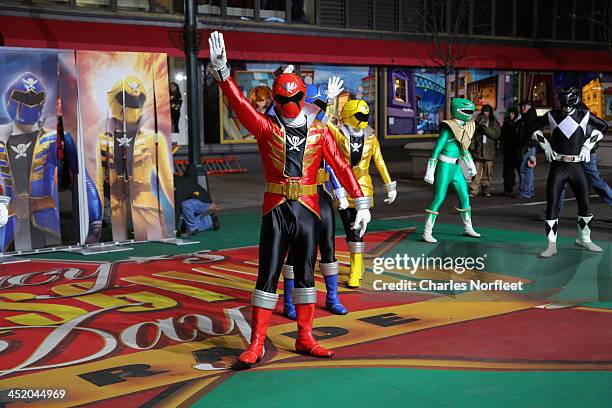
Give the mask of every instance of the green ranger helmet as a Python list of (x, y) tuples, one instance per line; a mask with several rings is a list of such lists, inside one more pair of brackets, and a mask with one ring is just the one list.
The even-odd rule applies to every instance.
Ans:
[(451, 106), (450, 111), (453, 118), (466, 122), (470, 120), (472, 116), (475, 111), (475, 107), (474, 103), (467, 99), (461, 98), (453, 98), (451, 101)]

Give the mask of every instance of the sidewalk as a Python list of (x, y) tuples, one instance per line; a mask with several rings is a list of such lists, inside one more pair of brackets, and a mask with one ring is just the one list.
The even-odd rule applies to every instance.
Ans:
[[(210, 192), (215, 202), (225, 210), (239, 209), (260, 207), (263, 199), (265, 181), (262, 172), (249, 170), (248, 173), (222, 176), (208, 176)], [(409, 176), (409, 170), (405, 161), (396, 161), (386, 163), (392, 179), (398, 181), (398, 199), (403, 200), (430, 197), (431, 193), (431, 186), (427, 184), (421, 179), (417, 180)], [(493, 193), (499, 193), (503, 191), (502, 166), (502, 160), (500, 156), (495, 163), (493, 173)], [(549, 164), (543, 158), (539, 158), (539, 163), (535, 170), (535, 181), (536, 185), (542, 184), (547, 178)], [(377, 198), (384, 199), (383, 183), (373, 163), (370, 170)], [(612, 171), (607, 171), (608, 176)]]

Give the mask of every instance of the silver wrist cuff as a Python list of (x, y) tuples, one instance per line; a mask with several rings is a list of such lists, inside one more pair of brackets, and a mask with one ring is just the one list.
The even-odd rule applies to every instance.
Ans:
[(336, 262), (328, 263), (319, 263), (319, 267), (322, 275), (325, 276), (329, 276), (338, 275), (339, 269), (339, 265), (338, 261), (334, 261)]
[(396, 190), (397, 184), (397, 182), (395, 181), (393, 181), (389, 183), (384, 185), (385, 190), (388, 194), (388, 192)]
[(348, 242), (349, 250), (352, 253), (364, 253), (365, 249), (365, 242)]
[(294, 269), (292, 265), (284, 264), (282, 267), (282, 274), (283, 278), (288, 279), (294, 279)]
[(213, 77), (216, 81), (221, 81), (221, 82), (225, 81), (229, 78), (230, 74), (230, 71), (227, 65), (225, 65), (219, 69), (216, 69), (213, 65), (209, 63), (208, 68), (208, 69), (211, 73)]
[(341, 198), (346, 198), (347, 196), (346, 190), (343, 188), (341, 187), (335, 190), (334, 191), (336, 198), (340, 199)]
[(279, 295), (277, 294), (266, 292), (256, 289), (252, 293), (252, 305), (258, 307), (271, 310), (275, 309), (276, 305)]
[(364, 197), (353, 198), (354, 207), (356, 210), (360, 210), (369, 209), (370, 207), (371, 201), (370, 197), (364, 196)]
[(316, 303), (317, 297), (317, 291), (315, 287), (309, 288), (294, 288), (292, 294), (294, 304), (312, 304)]

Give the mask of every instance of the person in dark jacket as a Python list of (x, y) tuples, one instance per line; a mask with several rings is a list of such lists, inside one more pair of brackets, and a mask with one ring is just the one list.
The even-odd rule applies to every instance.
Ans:
[(481, 191), (484, 196), (490, 196), (491, 182), (492, 171), (497, 148), (497, 144), (500, 138), (501, 129), (499, 122), (495, 116), (491, 105), (486, 104), (481, 108), (481, 112), (475, 117), (476, 128), (470, 149), (476, 166), (477, 172), (469, 187), (470, 195), (478, 195)]
[(518, 132), (518, 125), (521, 117), (516, 108), (510, 108), (507, 112), (508, 114), (501, 129), (501, 141), (503, 152), (503, 168), (504, 190), (504, 195), (511, 195), (515, 185), (516, 173), (520, 174), (520, 168), (522, 151), (522, 147)]
[(171, 116), (172, 133), (179, 133), (179, 124), (181, 107), (183, 102), (181, 93), (178, 84), (172, 81), (169, 88), (170, 92)]
[(535, 109), (529, 101), (525, 100), (520, 104), (521, 114), (521, 119), (518, 123), (517, 132), (521, 154), (519, 172), (520, 176), (519, 197), (527, 199), (533, 198), (535, 193), (534, 179), (533, 172), (533, 167), (529, 166), (530, 160), (533, 164), (536, 159), (536, 143), (531, 139), (532, 129), (538, 117)]

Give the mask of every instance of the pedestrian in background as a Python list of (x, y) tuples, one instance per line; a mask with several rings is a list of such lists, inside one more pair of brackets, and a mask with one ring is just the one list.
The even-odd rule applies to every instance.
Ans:
[(181, 93), (178, 84), (172, 81), (169, 88), (170, 92), (171, 116), (172, 133), (179, 133), (179, 127), (180, 115), (181, 107), (183, 102)]
[(501, 130), (499, 122), (495, 116), (491, 105), (485, 104), (475, 119), (476, 127), (470, 151), (475, 162), (477, 173), (469, 187), (470, 195), (475, 196), (481, 193), (485, 196), (491, 196), (491, 183), (494, 161), (500, 136)]
[(522, 151), (522, 143), (519, 139), (518, 130), (518, 126), (521, 116), (514, 107), (507, 110), (507, 116), (501, 129), (501, 143), (503, 151), (503, 169), (504, 191), (505, 195), (511, 196), (513, 192), (517, 174), (520, 178), (520, 170)]
[(534, 197), (535, 193), (534, 178), (534, 168), (536, 161), (536, 145), (531, 137), (534, 123), (537, 119), (537, 113), (528, 100), (524, 100), (520, 105), (521, 113), (521, 118), (518, 124), (517, 134), (521, 148), (520, 171), (519, 197), (526, 199), (530, 199)]

